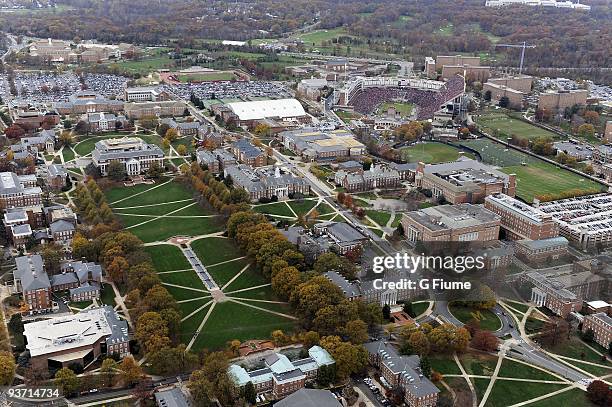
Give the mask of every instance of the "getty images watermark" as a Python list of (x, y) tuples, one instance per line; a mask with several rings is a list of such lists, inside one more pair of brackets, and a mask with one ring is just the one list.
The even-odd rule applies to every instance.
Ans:
[[(485, 269), (486, 265), (486, 256), (451, 256), (429, 255), (422, 254), (414, 256), (407, 253), (397, 253), (392, 256), (378, 256), (373, 258), (373, 262), (372, 269), (374, 273), (381, 274), (388, 270), (391, 270), (413, 274), (422, 269), (451, 271), (459, 275), (469, 270), (476, 271), (481, 271)], [(468, 281), (451, 281), (441, 278), (423, 278), (416, 280), (405, 278), (393, 281), (385, 281), (384, 278), (378, 278), (373, 281), (374, 288), (382, 290), (393, 289), (403, 290), (408, 289), (412, 290), (417, 289), (425, 290), (429, 289), (440, 290), (468, 290), (472, 289), (472, 282)]]

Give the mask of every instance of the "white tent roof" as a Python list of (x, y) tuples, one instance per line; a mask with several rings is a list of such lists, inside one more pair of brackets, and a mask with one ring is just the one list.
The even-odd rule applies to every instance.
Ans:
[(287, 118), (305, 116), (306, 114), (300, 102), (295, 99), (278, 99), (276, 100), (264, 100), (244, 102), (239, 102), (229, 103), (228, 107), (238, 116), (240, 120), (259, 120), (267, 118)]

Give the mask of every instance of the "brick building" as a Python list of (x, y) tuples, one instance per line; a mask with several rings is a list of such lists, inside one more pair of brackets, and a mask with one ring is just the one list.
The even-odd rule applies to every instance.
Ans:
[(241, 139), (231, 144), (231, 150), (234, 155), (238, 158), (239, 162), (246, 164), (252, 167), (258, 167), (266, 165), (267, 159), (265, 152), (245, 139)]
[(30, 362), (33, 368), (53, 371), (76, 363), (84, 367), (89, 366), (100, 357), (116, 355), (122, 358), (130, 354), (127, 322), (120, 318), (110, 305), (85, 310), (73, 315), (62, 316), (35, 322), (31, 322), (24, 325), (24, 335), (27, 341), (26, 347), (29, 351), (31, 356)]
[(319, 346), (314, 346), (309, 349), (307, 358), (290, 361), (284, 354), (276, 353), (269, 355), (264, 358), (265, 367), (260, 369), (248, 371), (244, 368), (238, 365), (234, 364), (229, 367), (229, 374), (238, 388), (244, 387), (247, 383), (251, 382), (258, 394), (269, 394), (276, 399), (281, 399), (305, 387), (307, 381), (312, 381), (316, 379), (320, 368), (324, 366), (331, 366), (335, 364), (334, 360), (327, 351)]
[(517, 240), (515, 246), (515, 252), (518, 258), (525, 262), (535, 265), (541, 265), (552, 260), (556, 260), (568, 255), (569, 241), (564, 237), (554, 237), (540, 240)]
[(37, 182), (35, 175), (17, 175), (11, 172), (2, 172), (0, 175), (0, 209), (17, 208), (30, 206), (41, 205), (42, 201), (42, 191), (40, 187), (36, 186)]
[(612, 342), (612, 318), (605, 313), (602, 312), (594, 314), (588, 315), (584, 318), (582, 325), (582, 331), (586, 332), (590, 330), (594, 333), (594, 341), (606, 349), (609, 347)]
[(464, 204), (446, 205), (431, 207), (403, 214), (401, 222), (407, 241), (414, 243), (420, 241), (426, 242), (435, 241), (459, 242), (476, 241), (491, 241), (499, 239), (500, 217), (480, 205)]
[(404, 356), (399, 354), (392, 345), (387, 342), (379, 341), (366, 343), (364, 346), (368, 352), (368, 357), (369, 363), (379, 369), (382, 376), (388, 384), (390, 388), (399, 388), (403, 393), (406, 404), (412, 407), (434, 407), (437, 405), (438, 395), (440, 391), (429, 379), (425, 377), (420, 369), (420, 358), (416, 355)]
[(487, 195), (503, 193), (514, 198), (516, 187), (516, 178), (515, 174), (508, 175), (490, 166), (469, 158), (463, 157), (454, 162), (426, 165), (420, 162), (416, 170), (415, 181), (417, 187), (430, 190), (435, 198), (443, 196), (445, 200), (453, 204), (466, 203), (482, 203)]
[(552, 238), (559, 235), (559, 227), (550, 214), (543, 213), (536, 208), (530, 206), (516, 199), (500, 193), (487, 196), (484, 204), (485, 208), (495, 213), (501, 217), (501, 227), (506, 233), (506, 238), (513, 240), (525, 239), (536, 240)]

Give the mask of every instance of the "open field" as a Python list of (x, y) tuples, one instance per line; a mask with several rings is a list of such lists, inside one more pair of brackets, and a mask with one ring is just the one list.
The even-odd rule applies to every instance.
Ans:
[(548, 384), (542, 383), (524, 382), (519, 385), (516, 382), (503, 380), (497, 380), (494, 384), (490, 394), (486, 402), (486, 406), (497, 407), (503, 407), (513, 405), (523, 401), (538, 397), (542, 395), (556, 391), (566, 387), (566, 385), (558, 384)]
[(549, 131), (530, 124), (519, 119), (513, 118), (504, 113), (494, 112), (496, 113), (487, 113), (478, 117), (476, 121), (483, 129), (483, 130), (491, 135), (502, 139), (515, 135), (519, 137), (531, 140), (541, 137), (549, 137), (553, 139), (559, 138), (558, 135)]
[(495, 331), (501, 328), (501, 321), (491, 310), (477, 310), (470, 307), (465, 307), (453, 304), (449, 304), (449, 310), (457, 319), (464, 323), (466, 323), (476, 316), (479, 317), (480, 325), (481, 329)]
[(377, 114), (387, 114), (388, 109), (392, 108), (403, 117), (410, 116), (413, 110), (414, 105), (410, 103), (392, 102), (383, 102), (377, 110)]
[(222, 231), (221, 217), (211, 211), (200, 206), (191, 198), (192, 194), (182, 185), (176, 182), (161, 182), (152, 186), (140, 184), (134, 187), (115, 187), (106, 191), (107, 200), (125, 227), (145, 242), (163, 241), (174, 236), (197, 236)]
[(349, 35), (344, 28), (340, 27), (341, 28), (337, 28), (325, 30), (317, 30), (304, 34), (298, 36), (304, 43), (308, 45), (321, 46), (324, 41), (330, 41), (341, 36), (345, 36)]
[(459, 149), (449, 145), (440, 143), (420, 143), (400, 149), (402, 158), (407, 161), (413, 163), (423, 162), (427, 164), (455, 161), (462, 155), (472, 158), (474, 157), (468, 153), (462, 153)]
[(179, 74), (177, 79), (181, 82), (194, 82), (217, 81), (229, 81), (234, 80), (238, 77), (232, 72), (211, 72), (209, 73), (187, 74)]
[(502, 168), (502, 171), (508, 174), (516, 174), (517, 190), (517, 195), (527, 202), (532, 202), (534, 197), (542, 197), (550, 194), (554, 200), (555, 195), (568, 191), (577, 191), (581, 195), (597, 193), (602, 192), (604, 187), (595, 181), (590, 180), (548, 163), (542, 161), (526, 166), (515, 166)]
[(553, 198), (557, 195), (569, 191), (574, 191), (579, 195), (601, 192), (603, 188), (600, 184), (558, 167), (554, 165), (516, 150), (508, 149), (500, 144), (488, 139), (482, 139), (461, 141), (460, 144), (478, 151), (481, 155), (483, 162), (500, 167), (502, 171), (508, 174), (517, 174), (517, 196), (527, 202), (531, 202), (534, 197), (547, 195)]

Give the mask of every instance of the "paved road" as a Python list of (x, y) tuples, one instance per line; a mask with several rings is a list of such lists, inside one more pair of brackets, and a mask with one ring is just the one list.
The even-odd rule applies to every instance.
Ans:
[[(507, 335), (511, 335), (513, 343), (510, 344), (510, 349), (509, 356), (521, 359), (527, 362), (547, 369), (555, 373), (572, 381), (577, 382), (583, 379), (589, 379), (590, 377), (559, 362), (547, 355), (544, 351), (528, 342), (520, 335), (514, 319), (504, 311), (500, 305), (496, 305), (492, 310), (499, 317), (502, 322), (502, 327), (497, 331), (493, 333), (500, 338)], [(426, 322), (439, 317), (447, 322), (457, 326), (464, 325), (449, 312), (447, 301), (435, 301), (435, 305), (431, 315), (418, 322)]]

